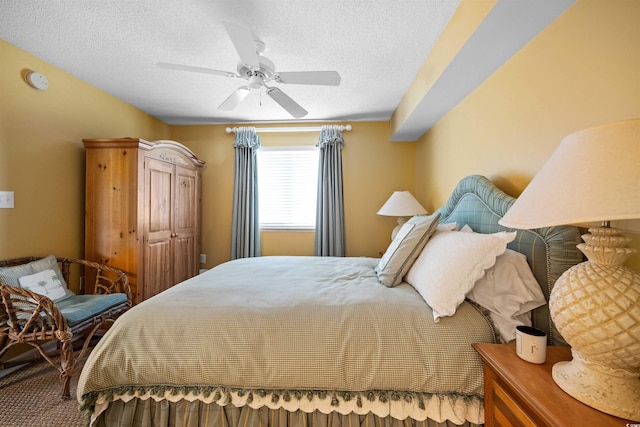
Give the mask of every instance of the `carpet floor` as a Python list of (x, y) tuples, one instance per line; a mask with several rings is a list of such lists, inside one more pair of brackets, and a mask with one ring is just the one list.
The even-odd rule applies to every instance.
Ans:
[(60, 396), (62, 386), (57, 370), (43, 360), (29, 365), (0, 379), (0, 426), (5, 427), (80, 427), (85, 426), (85, 415), (79, 409), (79, 404), (76, 397), (76, 388), (83, 361), (79, 363), (71, 382), (71, 398), (63, 401)]

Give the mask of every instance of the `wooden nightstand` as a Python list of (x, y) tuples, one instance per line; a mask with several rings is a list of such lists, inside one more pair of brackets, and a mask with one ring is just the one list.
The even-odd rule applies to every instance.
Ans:
[(514, 345), (493, 344), (474, 344), (473, 346), (484, 362), (485, 426), (550, 426), (554, 427), (595, 426), (601, 427), (610, 426), (623, 427), (630, 422), (604, 413), (585, 405), (567, 394), (555, 384), (551, 374), (553, 363), (571, 359), (570, 348), (551, 346), (547, 348), (546, 363), (539, 365), (529, 363), (519, 358), (516, 354)]

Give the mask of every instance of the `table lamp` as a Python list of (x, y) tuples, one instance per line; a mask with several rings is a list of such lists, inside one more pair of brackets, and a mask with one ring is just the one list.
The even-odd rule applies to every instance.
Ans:
[[(554, 153), (499, 222), (503, 226), (519, 229), (529, 229), (567, 224), (590, 225), (600, 222), (601, 226), (591, 227), (578, 247), (589, 260), (569, 268), (557, 281), (550, 294), (549, 306), (552, 319), (561, 335), (572, 348), (572, 361), (555, 363), (551, 371), (556, 384), (571, 396), (587, 405), (609, 414), (640, 422), (640, 275), (622, 264), (635, 250), (626, 246), (631, 240), (622, 233), (621, 229), (638, 232), (636, 219), (640, 218), (640, 118), (607, 124), (576, 132), (564, 138)], [(612, 220), (618, 228), (609, 227)]]
[(392, 240), (393, 240), (401, 227), (409, 218), (417, 214), (426, 214), (427, 212), (417, 200), (413, 196), (409, 191), (395, 191), (376, 214), (386, 216), (393, 216), (397, 217), (397, 225), (392, 232)]

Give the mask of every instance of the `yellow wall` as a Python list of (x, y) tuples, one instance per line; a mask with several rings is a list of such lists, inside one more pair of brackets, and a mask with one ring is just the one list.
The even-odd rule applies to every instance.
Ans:
[[(207, 254), (207, 269), (228, 260), (230, 253), (232, 190), (233, 178), (233, 136), (225, 133), (225, 126), (170, 126), (0, 39), (0, 56), (2, 63), (0, 78), (0, 191), (15, 191), (15, 209), (0, 209), (0, 259), (53, 253), (61, 256), (82, 257), (84, 252), (84, 155), (83, 138), (135, 136), (147, 139), (173, 139), (185, 144), (207, 163), (203, 175), (203, 214), (202, 253)], [(415, 143), (390, 143), (388, 122), (355, 122), (352, 131), (345, 133), (346, 145), (343, 151), (347, 254), (355, 256), (379, 256), (387, 247), (396, 218), (376, 216), (376, 212), (395, 190), (406, 189), (413, 191), (415, 172)], [(314, 254), (314, 234), (310, 232), (263, 232), (263, 251), (265, 255), (303, 255)], [(263, 145), (300, 144), (315, 145), (317, 133), (266, 133), (262, 135)], [(25, 84), (22, 75), (27, 68), (47, 75), (50, 85), (47, 91), (38, 91)]]
[[(418, 197), (427, 208), (442, 205), (460, 178), (470, 174), (484, 174), (511, 196), (518, 196), (566, 135), (577, 130), (609, 122), (640, 116), (640, 2), (629, 0), (579, 0), (441, 120), (418, 141), (416, 187)], [(635, 254), (626, 265), (640, 272), (640, 254)], [(633, 247), (640, 248), (640, 236), (634, 235)]]
[[(0, 209), (0, 259), (26, 256), (55, 254), (59, 256), (82, 257), (84, 252), (84, 149), (81, 138), (103, 137), (142, 136), (153, 139), (168, 138), (169, 126), (137, 109), (0, 39), (0, 153), (0, 191), (14, 191), (15, 209)], [(34, 90), (23, 81), (23, 73), (27, 69), (42, 73), (49, 79), (49, 89), (45, 91)]]
[[(344, 133), (343, 165), (347, 248), (347, 255), (379, 257), (389, 244), (391, 231), (396, 225), (395, 218), (376, 216), (377, 211), (395, 190), (406, 189), (412, 191), (415, 172), (415, 143), (390, 143), (388, 137), (389, 131), (387, 122), (354, 122), (352, 131)], [(225, 133), (225, 126), (204, 126), (175, 126), (171, 128), (171, 138), (185, 144), (207, 162), (203, 175), (203, 199), (202, 252), (207, 255), (207, 269), (229, 259), (230, 250), (233, 176), (234, 166), (233, 135)], [(314, 236), (313, 232), (265, 231), (261, 234), (263, 255), (314, 255)], [(318, 133), (261, 133), (262, 146), (285, 145), (316, 145)], [(305, 126), (321, 125), (306, 122)]]
[[(345, 133), (344, 161), (347, 244), (348, 256), (377, 256), (386, 249), (396, 219), (375, 214), (394, 190), (410, 189), (430, 212), (441, 206), (461, 177), (476, 173), (486, 175), (508, 193), (517, 197), (566, 134), (575, 130), (620, 119), (640, 117), (640, 2), (629, 0), (579, 0), (439, 122), (416, 143), (389, 143), (389, 122), (353, 123), (353, 131)], [(233, 168), (232, 136), (224, 133), (225, 126), (169, 126), (0, 39), (0, 190), (15, 192), (16, 209), (0, 209), (0, 259), (52, 253), (79, 257), (83, 255), (84, 153), (81, 138), (131, 136), (153, 139), (170, 138), (184, 143), (207, 163), (203, 175), (203, 215), (202, 252), (207, 254), (207, 268), (229, 259)], [(313, 233), (264, 232), (263, 253), (268, 255), (313, 253)], [(285, 134), (262, 133), (264, 146), (297, 140), (306, 144), (315, 144), (317, 135), (301, 133)], [(26, 85), (21, 77), (26, 68), (42, 72), (49, 78), (51, 88), (41, 93)], [(640, 271), (640, 255), (635, 255), (629, 264)], [(640, 246), (638, 237), (633, 245)]]

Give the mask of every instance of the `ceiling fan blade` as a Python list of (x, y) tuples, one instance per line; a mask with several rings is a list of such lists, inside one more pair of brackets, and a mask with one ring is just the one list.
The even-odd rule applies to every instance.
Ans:
[(161, 62), (157, 62), (156, 65), (161, 68), (200, 73), (230, 77), (239, 77), (237, 74), (230, 72), (200, 67), (169, 63)]
[(217, 109), (228, 111), (235, 109), (240, 102), (248, 95), (251, 90), (252, 89), (246, 86), (243, 86), (238, 88), (224, 101), (220, 105)]
[(273, 87), (269, 87), (266, 91), (267, 95), (273, 99), (282, 107), (287, 111), (295, 118), (300, 118), (306, 116), (308, 112), (287, 95), (278, 88)]
[(299, 72), (280, 72), (276, 74), (275, 79), (278, 82), (287, 84), (325, 85), (338, 86), (341, 81), (340, 75), (335, 71), (301, 71)]
[(254, 36), (250, 30), (237, 24), (229, 22), (223, 22), (227, 32), (243, 64), (251, 68), (256, 70), (260, 68), (256, 46), (254, 42)]

